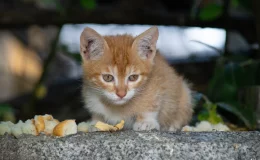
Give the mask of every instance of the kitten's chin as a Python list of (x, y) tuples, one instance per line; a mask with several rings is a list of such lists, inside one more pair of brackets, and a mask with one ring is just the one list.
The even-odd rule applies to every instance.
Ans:
[(129, 100), (121, 99), (119, 100), (111, 100), (112, 103), (116, 105), (123, 105), (127, 103), (128, 101)]

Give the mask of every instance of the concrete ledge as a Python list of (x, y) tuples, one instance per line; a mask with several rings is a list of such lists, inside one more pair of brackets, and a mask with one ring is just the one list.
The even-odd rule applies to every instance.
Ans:
[(96, 159), (150, 159), (181, 159), (194, 160), (209, 159), (234, 160), (238, 159), (245, 160), (260, 160), (260, 132), (211, 132), (207, 133), (203, 132), (196, 132), (188, 133), (184, 132), (166, 133), (151, 131), (153, 132), (145, 132), (123, 131), (122, 132), (106, 133), (108, 132), (84, 133), (80, 133), (62, 138), (56, 138), (42, 135), (38, 136), (24, 135), (18, 139), (8, 135), (0, 136), (0, 159), (28, 160), (37, 159), (37, 160), (44, 159), (60, 159), (64, 160), (67, 159), (71, 160), (76, 159), (85, 159), (89, 160)]

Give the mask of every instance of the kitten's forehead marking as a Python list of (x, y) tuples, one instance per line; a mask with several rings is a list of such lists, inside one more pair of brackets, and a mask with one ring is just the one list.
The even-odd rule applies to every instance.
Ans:
[(132, 74), (134, 73), (134, 66), (128, 66), (127, 68), (126, 66), (126, 71), (125, 80), (125, 84), (128, 84), (128, 77)]
[(109, 72), (113, 75), (115, 83), (115, 84), (117, 87), (119, 83), (118, 76), (118, 70), (116, 66), (108, 66), (108, 68)]

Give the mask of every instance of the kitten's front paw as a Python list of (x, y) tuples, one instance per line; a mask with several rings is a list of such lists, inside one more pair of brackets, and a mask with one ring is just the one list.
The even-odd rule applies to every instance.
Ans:
[(87, 122), (88, 124), (88, 132), (94, 132), (101, 131), (99, 129), (95, 127), (95, 124), (98, 122), (95, 120), (94, 120)]
[(101, 131), (99, 129), (93, 126), (90, 126), (88, 130), (88, 132), (94, 132)]
[(137, 131), (152, 130), (154, 129), (159, 130), (160, 128), (159, 124), (157, 123), (159, 122), (153, 121), (146, 121), (144, 122), (135, 122), (133, 126), (133, 130)]

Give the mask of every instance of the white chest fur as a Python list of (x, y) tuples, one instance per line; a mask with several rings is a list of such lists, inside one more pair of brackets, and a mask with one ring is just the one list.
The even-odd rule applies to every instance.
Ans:
[(124, 128), (127, 129), (132, 129), (134, 121), (134, 118), (132, 117), (124, 117), (118, 113), (115, 113), (112, 111), (102, 103), (96, 95), (92, 94), (88, 94), (85, 98), (86, 105), (84, 106), (92, 113), (94, 113), (102, 115), (104, 118), (106, 123), (108, 123), (112, 125), (114, 125), (118, 123), (122, 120), (126, 121), (125, 122), (125, 124)]

